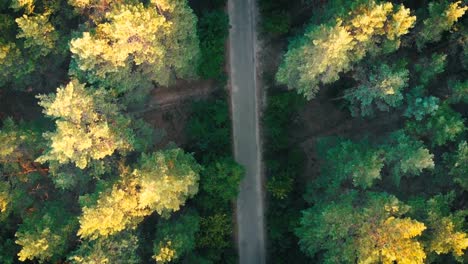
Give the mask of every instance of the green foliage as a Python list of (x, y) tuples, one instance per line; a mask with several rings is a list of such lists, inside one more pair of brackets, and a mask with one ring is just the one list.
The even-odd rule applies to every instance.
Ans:
[(262, 18), (260, 22), (261, 31), (264, 33), (270, 34), (274, 36), (285, 34), (289, 31), (291, 24), (291, 16), (285, 6), (291, 5), (291, 1), (277, 1), (259, 0), (259, 7)]
[(420, 175), (423, 169), (434, 169), (434, 160), (433, 162), (434, 155), (430, 153), (428, 149), (424, 146), (423, 142), (415, 140), (404, 134), (404, 131), (397, 131), (390, 136), (390, 140), (386, 148), (385, 163), (390, 165), (391, 171), (391, 175), (397, 186), (398, 186), (402, 177), (408, 177)]
[(354, 186), (366, 189), (372, 186), (376, 180), (381, 178), (381, 170), (384, 165), (384, 155), (383, 151), (371, 146), (368, 141), (363, 141), (355, 143), (348, 140), (339, 140), (334, 147), (328, 148), (326, 146), (326, 142), (321, 142), (318, 144), (325, 144), (325, 146), (319, 146), (319, 149), (326, 149), (325, 160), (326, 164), (322, 167), (323, 169), (322, 174), (325, 176), (319, 181), (334, 191), (338, 191), (333, 188), (339, 188), (344, 181), (351, 180)]
[(462, 81), (454, 80), (456, 81), (451, 80), (450, 82), (449, 80), (448, 87), (450, 88), (451, 92), (449, 100), (450, 103), (463, 103), (468, 104), (468, 81)]
[(339, 79), (339, 74), (347, 72), (368, 53), (374, 55), (381, 53), (387, 53), (395, 50), (399, 47), (401, 36), (407, 34), (409, 29), (413, 27), (416, 17), (410, 15), (410, 11), (402, 6), (393, 6), (391, 2), (377, 3), (371, 0), (367, 3), (355, 6), (346, 18), (338, 18), (320, 25), (310, 25), (303, 36), (292, 41), (276, 76), (278, 83), (286, 85), (291, 89), (295, 89), (309, 99), (313, 98), (319, 89), (319, 85), (331, 84)]
[(447, 63), (447, 55), (434, 53), (430, 59), (425, 57), (419, 60), (417, 64), (415, 64), (415, 69), (419, 76), (419, 82), (424, 86), (428, 85), (432, 81), (433, 81), (436, 76), (444, 71)]
[(463, 135), (466, 129), (463, 118), (459, 113), (452, 110), (448, 104), (443, 104), (433, 115), (421, 121), (411, 121), (406, 123), (406, 130), (411, 134), (429, 138), (433, 146), (440, 146), (446, 144), (446, 143), (455, 141), (459, 136)]
[(458, 145), (457, 151), (450, 156), (447, 169), (449, 170), (449, 175), (453, 177), (454, 181), (461, 186), (464, 190), (468, 191), (468, 146), (467, 141), (461, 141)]
[(72, 264), (86, 264), (119, 263), (137, 264), (142, 262), (141, 261), (137, 253), (138, 245), (138, 237), (131, 232), (123, 232), (116, 235), (105, 238), (101, 238), (91, 241), (84, 241), (75, 252), (74, 251), (68, 259)]
[(411, 118), (413, 118), (418, 121), (424, 120), (423, 119), (428, 116), (432, 116), (436, 112), (439, 107), (439, 102), (440, 102), (439, 98), (433, 96), (425, 97), (414, 97), (410, 95), (407, 97), (408, 105), (405, 111), (404, 116)]
[(58, 35), (53, 25), (49, 21), (48, 15), (37, 15), (31, 16), (23, 15), (23, 17), (15, 19), (18, 25), (21, 30), (17, 37), (18, 38), (25, 38), (24, 45), (25, 48), (31, 48), (32, 52), (35, 56), (45, 56), (52, 52), (58, 39)]
[(422, 246), (416, 239), (426, 228), (423, 223), (404, 216), (409, 208), (393, 196), (383, 193), (367, 193), (359, 198), (356, 193), (352, 192), (344, 195), (334, 202), (323, 202), (303, 211), (300, 227), (295, 231), (300, 240), (299, 245), (310, 257), (324, 250), (322, 263), (346, 263), (353, 259), (360, 263), (391, 263), (395, 262), (402, 263), (423, 263), (426, 256)]
[(240, 182), (244, 174), (244, 169), (231, 158), (220, 158), (209, 165), (201, 172), (200, 179), (200, 188), (201, 192), (197, 198), (201, 206), (210, 210), (221, 210), (221, 208), (228, 208), (238, 195)]
[(197, 247), (206, 247), (218, 249), (222, 249), (226, 248), (230, 246), (230, 241), (233, 230), (232, 229), (232, 223), (231, 216), (226, 214), (218, 213), (207, 217), (201, 218), (200, 225), (200, 230), (197, 236)]
[(78, 235), (84, 238), (94, 239), (115, 234), (126, 229), (134, 229), (145, 217), (150, 215), (154, 212), (167, 217), (171, 212), (178, 211), (188, 198), (193, 197), (198, 191), (198, 184), (200, 167), (196, 162), (192, 155), (184, 153), (181, 149), (170, 149), (147, 155), (143, 154), (136, 167), (132, 172), (126, 167), (121, 173), (121, 178), (111, 187), (100, 193), (95, 204), (83, 207), (83, 213), (80, 219), (80, 228)]
[(174, 219), (162, 220), (158, 223), (157, 228), (156, 238), (154, 242), (154, 254), (153, 259), (155, 259), (157, 263), (165, 263), (172, 262), (192, 251), (195, 247), (196, 234), (199, 230), (200, 226), (200, 217), (196, 212), (190, 211), (183, 214)]
[(416, 41), (416, 44), (419, 49), (421, 49), (428, 43), (440, 41), (444, 32), (450, 30), (453, 26), (464, 14), (468, 8), (468, 7), (463, 5), (462, 1), (452, 2), (445, 0), (430, 2), (428, 6), (429, 17), (423, 21), (422, 29), (418, 33)]
[(104, 90), (89, 90), (82, 84), (75, 80), (73, 80), (64, 87), (57, 88), (57, 95), (41, 95), (36, 97), (40, 99), (40, 104), (44, 109), (44, 114), (56, 119), (57, 130), (53, 132), (44, 133), (45, 138), (51, 141), (50, 149), (36, 160), (39, 162), (56, 161), (62, 164), (70, 163), (75, 163), (78, 168), (85, 169), (92, 160), (99, 160), (111, 155), (116, 151), (127, 151), (132, 149), (133, 133), (129, 128), (130, 120), (119, 114), (119, 108), (112, 100)]
[(198, 75), (203, 79), (215, 79), (220, 81), (225, 78), (224, 68), (225, 58), (225, 42), (228, 35), (229, 19), (226, 13), (221, 10), (215, 10), (203, 14), (199, 20), (198, 29), (198, 33), (200, 40), (200, 48), (201, 58), (198, 67)]
[(267, 190), (274, 198), (279, 199), (285, 199), (289, 194), (289, 193), (293, 191), (293, 175), (289, 171), (285, 171), (280, 174), (271, 176), (267, 183)]
[(37, 259), (40, 263), (48, 262), (52, 262), (60, 259), (69, 247), (69, 241), (76, 230), (77, 224), (77, 220), (67, 209), (67, 205), (60, 202), (52, 202), (47, 204), (41, 211), (34, 213), (25, 219), (16, 232), (16, 243), (21, 246), (21, 250), (18, 255), (20, 261)]
[(367, 69), (361, 69), (357, 70), (356, 79), (360, 81), (360, 85), (353, 89), (347, 90), (344, 97), (350, 104), (350, 109), (353, 116), (372, 116), (374, 113), (374, 107), (381, 111), (388, 111), (392, 108), (398, 107), (403, 102), (403, 89), (408, 86), (409, 72), (403, 65), (393, 65), (381, 64), (368, 72)]
[(231, 138), (230, 134), (231, 128), (231, 122), (229, 116), (229, 109), (227, 103), (222, 100), (216, 100), (212, 101), (202, 101), (194, 102), (192, 106), (192, 114), (187, 124), (187, 135), (191, 149), (205, 161), (215, 160), (226, 155), (226, 153), (230, 153), (231, 145)]

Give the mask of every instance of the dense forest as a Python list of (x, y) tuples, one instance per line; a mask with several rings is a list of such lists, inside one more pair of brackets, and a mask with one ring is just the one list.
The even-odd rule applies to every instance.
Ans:
[[(0, 10), (0, 263), (69, 263), (78, 264), (123, 263), (237, 263), (234, 208), (244, 170), (232, 157), (229, 97), (226, 92), (225, 45), (229, 30), (229, 21), (224, 0), (1, 0)], [(466, 0), (257, 0), (259, 11), (258, 35), (261, 45), (259, 60), (266, 97), (262, 119), (266, 204), (267, 263), (468, 263), (468, 162), (467, 123), (468, 109), (468, 9)], [(209, 80), (214, 88), (208, 99), (189, 100), (184, 111), (183, 141), (173, 142), (160, 126), (149, 124), (146, 113), (153, 90), (173, 86), (182, 80), (190, 85), (198, 80)], [(179, 122), (171, 112), (164, 112), (163, 119)]]
[(270, 263), (468, 263), (468, 199), (468, 147), (466, 139), (466, 123), (468, 96), (468, 31), (466, 13), (468, 9), (466, 1), (376, 1), (372, 0), (288, 1), (260, 0), (259, 5), (262, 18), (260, 28), (265, 48), (263, 56), (263, 78), (268, 90), (267, 105), (263, 120), (265, 139), (268, 202), (267, 227)]
[[(0, 2), (0, 179), (0, 263), (163, 263), (174, 262), (197, 263), (235, 263), (237, 258), (233, 236), (233, 205), (244, 170), (232, 159), (229, 110), (225, 92), (224, 45), (228, 30), (228, 17), (224, 10), (225, 1), (201, 1), (190, 6), (186, 0), (106, 0), (9, 0)], [(190, 103), (189, 120), (184, 126), (185, 142), (161, 143), (162, 130), (148, 124), (142, 117), (151, 91), (158, 87), (169, 86), (180, 80), (213, 79), (219, 88), (209, 99)]]

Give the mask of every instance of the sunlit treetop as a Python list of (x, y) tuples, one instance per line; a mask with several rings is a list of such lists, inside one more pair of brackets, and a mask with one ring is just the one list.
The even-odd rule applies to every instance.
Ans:
[(34, 51), (32, 54), (45, 56), (46, 55), (53, 51), (56, 42), (58, 38), (58, 35), (53, 26), (49, 21), (48, 15), (40, 14), (42, 15), (31, 15), (33, 16), (23, 15), (22, 17), (15, 19), (20, 29), (20, 33), (17, 36), (17, 38), (25, 38), (24, 47), (32, 49)]
[(34, 10), (34, 5), (35, 0), (12, 0), (11, 3), (11, 8), (12, 8), (17, 11), (23, 9), (25, 9), (24, 10), (26, 14), (31, 14)]
[(132, 172), (127, 170), (122, 172), (121, 179), (110, 188), (101, 193), (94, 204), (84, 205), (83, 214), (80, 218), (80, 229), (78, 233), (81, 237), (94, 239), (115, 234), (125, 229), (134, 228), (142, 221), (144, 217), (156, 212), (161, 215), (168, 216), (171, 212), (178, 211), (188, 198), (192, 197), (198, 192), (199, 166), (193, 157), (179, 149), (172, 149), (154, 153), (149, 155), (143, 155), (136, 169)]
[(132, 131), (127, 127), (131, 121), (119, 114), (119, 109), (112, 101), (111, 97), (103, 90), (89, 90), (82, 84), (77, 81), (73, 80), (70, 83), (57, 89), (57, 94), (49, 95), (41, 95), (37, 97), (41, 100), (39, 104), (44, 108), (44, 114), (56, 120), (57, 131), (45, 133), (44, 136), (50, 140), (50, 147), (37, 161), (41, 162), (56, 161), (62, 164), (73, 162), (80, 168), (85, 168), (91, 160), (98, 160), (113, 154), (116, 151), (126, 151), (132, 148), (131, 143), (133, 139)]
[(276, 77), (279, 83), (295, 89), (309, 99), (314, 97), (319, 89), (319, 85), (333, 83), (339, 79), (339, 74), (351, 70), (354, 64), (359, 61), (367, 54), (375, 55), (381, 53), (386, 53), (396, 50), (400, 44), (400, 37), (408, 32), (414, 25), (416, 17), (410, 15), (410, 11), (402, 6), (394, 6), (391, 2), (377, 3), (373, 1), (356, 6), (346, 17), (340, 17), (319, 26), (313, 25), (308, 28), (304, 36), (293, 41), (288, 51), (285, 55)]
[(323, 263), (346, 263), (350, 260), (355, 260), (359, 263), (402, 263), (409, 264), (424, 263), (426, 256), (422, 244), (417, 241), (417, 237), (421, 235), (426, 228), (423, 223), (404, 216), (409, 207), (399, 201), (396, 197), (383, 193), (367, 193), (360, 197), (353, 192), (344, 195), (338, 200), (318, 204), (307, 210), (303, 211), (300, 227), (295, 231), (300, 239), (299, 245), (308, 255), (313, 256), (319, 252), (323, 252)]
[(175, 78), (190, 78), (195, 76), (196, 64), (199, 54), (199, 44), (196, 32), (196, 18), (186, 1), (182, 0), (175, 1), (159, 1), (146, 7), (142, 4), (130, 4), (114, 5), (105, 16), (105, 21), (98, 23), (96, 29), (91, 32), (84, 32), (80, 38), (73, 39), (70, 44), (70, 48), (77, 67), (72, 69), (72, 74), (78, 70), (87, 73), (88, 79), (92, 82), (99, 82), (107, 86), (108, 84), (129, 86), (116, 88), (125, 91), (129, 91), (136, 88), (135, 82), (129, 82), (135, 74), (143, 74), (146, 79), (162, 85), (167, 85)]

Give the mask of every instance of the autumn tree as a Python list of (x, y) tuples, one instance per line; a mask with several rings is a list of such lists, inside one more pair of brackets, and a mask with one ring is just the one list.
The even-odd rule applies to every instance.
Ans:
[(199, 231), (200, 225), (200, 216), (194, 211), (183, 212), (181, 215), (167, 220), (161, 219), (157, 226), (156, 238), (154, 242), (154, 251), (153, 259), (158, 263), (168, 263), (176, 261), (186, 254), (195, 249), (195, 234)]
[(399, 48), (401, 36), (407, 34), (414, 25), (416, 17), (410, 15), (410, 10), (401, 5), (395, 6), (389, 2), (377, 3), (373, 0), (356, 6), (345, 17), (336, 17), (332, 20), (320, 25), (310, 25), (303, 36), (292, 41), (276, 76), (278, 82), (296, 90), (309, 99), (313, 98), (319, 89), (319, 85), (333, 83), (339, 79), (339, 74), (347, 72), (367, 54), (387, 53)]
[(99, 194), (94, 202), (90, 202), (83, 207), (83, 213), (80, 218), (80, 228), (77, 234), (84, 238), (94, 239), (115, 234), (126, 229), (134, 229), (145, 217), (155, 212), (166, 217), (172, 212), (178, 211), (188, 198), (193, 197), (198, 191), (198, 184), (200, 167), (191, 155), (185, 153), (179, 149), (170, 149), (146, 155), (144, 153), (133, 172), (128, 168), (122, 171), (120, 179), (114, 184)]
[(453, 203), (456, 197), (454, 192), (450, 192), (444, 195), (440, 194), (426, 200), (419, 198), (409, 201), (412, 206), (410, 213), (413, 217), (425, 222), (428, 228), (425, 232), (424, 239), (425, 248), (432, 263), (437, 261), (437, 255), (450, 254), (458, 261), (463, 262), (463, 256), (464, 252), (468, 247), (468, 234), (464, 231), (465, 219), (467, 214), (466, 210), (461, 210), (453, 211)]
[[(134, 99), (142, 99), (148, 89), (152, 88), (152, 82), (161, 85), (167, 85), (176, 78), (190, 78), (194, 77), (199, 53), (199, 45), (196, 33), (196, 18), (188, 6), (186, 1), (171, 1), (161, 0), (151, 2), (147, 7), (142, 4), (131, 4), (113, 5), (110, 11), (106, 13), (104, 21), (98, 24), (95, 30), (88, 32), (83, 32), (81, 37), (72, 39), (70, 43), (70, 49), (73, 59), (71, 73), (80, 77), (80, 72), (83, 72), (91, 83), (96, 83), (111, 89), (117, 94), (127, 94)], [(128, 93), (137, 89), (138, 93)]]
[(468, 7), (463, 5), (462, 1), (451, 2), (446, 0), (438, 1), (430, 2), (428, 6), (428, 10), (429, 16), (423, 22), (422, 29), (418, 33), (416, 40), (417, 47), (420, 49), (424, 47), (428, 43), (440, 41), (444, 32), (450, 30), (453, 26), (464, 14), (468, 8)]
[(417, 239), (426, 228), (424, 224), (405, 216), (410, 208), (393, 196), (385, 193), (366, 193), (360, 197), (355, 191), (342, 195), (339, 199), (333, 202), (323, 202), (303, 211), (299, 228), (295, 231), (300, 240), (299, 245), (305, 253), (312, 257), (323, 251), (323, 263), (347, 263), (351, 261), (359, 263), (424, 263), (426, 256), (423, 246)]
[(54, 119), (57, 127), (56, 131), (50, 132), (44, 134), (45, 138), (50, 141), (50, 148), (41, 156), (36, 160), (42, 163), (52, 161), (56, 161), (61, 164), (74, 163), (78, 168), (85, 169), (92, 160), (99, 160), (111, 155), (116, 151), (127, 151), (132, 149), (133, 134), (129, 126), (130, 120), (119, 114), (119, 108), (112, 100), (108, 93), (101, 89), (97, 90), (92, 90), (87, 88), (76, 80), (73, 80), (65, 86), (59, 87), (55, 95), (41, 95), (37, 97), (41, 100), (39, 104), (44, 108), (44, 114)]

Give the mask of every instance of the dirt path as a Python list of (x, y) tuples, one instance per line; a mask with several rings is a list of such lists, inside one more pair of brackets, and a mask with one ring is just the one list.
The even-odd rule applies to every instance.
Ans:
[(237, 216), (237, 227), (239, 258), (240, 264), (265, 264), (264, 214), (261, 169), (261, 156), (259, 130), (259, 106), (258, 89), (256, 79), (256, 43), (255, 0), (228, 0), (228, 9), (231, 25), (229, 43), (229, 52), (230, 64), (229, 71), (230, 79), (234, 150), (235, 159), (246, 168), (246, 174), (241, 184), (236, 210)]

